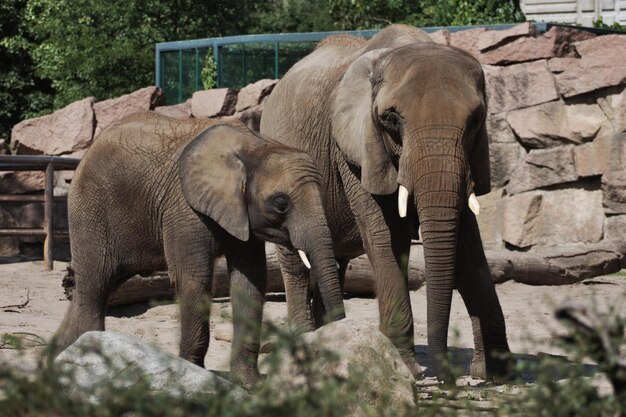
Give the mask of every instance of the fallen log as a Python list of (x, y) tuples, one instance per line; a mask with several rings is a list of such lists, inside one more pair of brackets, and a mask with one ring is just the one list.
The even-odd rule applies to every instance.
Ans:
[[(616, 272), (626, 265), (626, 242), (601, 242), (593, 244), (575, 244), (556, 247), (548, 247), (532, 252), (517, 252), (505, 250), (486, 250), (486, 255), (493, 281), (498, 284), (510, 280), (531, 285), (558, 285), (571, 284), (585, 279)], [(175, 292), (166, 272), (158, 272), (149, 277), (133, 277), (123, 284), (110, 298), (109, 305), (121, 305), (173, 297)], [(367, 256), (361, 256), (350, 261), (346, 274), (345, 292), (361, 296), (375, 296), (376, 285)], [(425, 281), (422, 245), (412, 245), (409, 261), (409, 290), (417, 290)], [(284, 292), (284, 287), (274, 247), (268, 244), (267, 249), (268, 283), (267, 292)], [(225, 260), (220, 258), (216, 264), (212, 292), (214, 297), (226, 297), (229, 293), (229, 280)], [(70, 287), (74, 284), (69, 282), (63, 286)]]

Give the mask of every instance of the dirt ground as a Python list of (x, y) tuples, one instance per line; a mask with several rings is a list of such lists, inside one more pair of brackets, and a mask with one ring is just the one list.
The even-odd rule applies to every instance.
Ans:
[[(614, 307), (622, 315), (626, 313), (626, 305), (623, 301), (626, 294), (626, 276), (623, 272), (617, 275), (598, 277), (572, 285), (556, 286), (530, 286), (510, 281), (496, 286), (506, 320), (507, 332), (511, 349), (519, 357), (537, 357), (543, 354), (560, 355), (564, 354), (553, 343), (555, 334), (563, 333), (564, 329), (553, 317), (554, 308), (562, 303), (572, 301), (594, 304), (604, 312)], [(61, 321), (69, 303), (60, 284), (67, 264), (55, 261), (54, 271), (44, 272), (42, 261), (0, 264), (0, 334), (26, 334), (26, 356), (18, 361), (22, 366), (33, 366), (43, 349), (32, 334), (47, 339), (51, 337)], [(179, 337), (178, 308), (174, 302), (152, 306), (145, 304), (117, 308), (109, 312), (106, 321), (107, 330), (123, 333), (156, 345), (173, 354), (177, 354)], [(230, 303), (226, 299), (213, 302), (211, 318), (211, 339), (205, 367), (215, 370), (227, 370), (232, 330), (228, 317), (230, 313)], [(454, 362), (466, 367), (471, 359), (472, 337), (470, 321), (459, 295), (455, 293), (453, 301), (449, 343)], [(411, 293), (412, 306), (414, 314), (416, 347), (421, 361), (426, 359), (426, 310), (425, 287)], [(364, 298), (347, 298), (346, 302), (347, 316), (370, 319), (376, 324), (378, 320), (377, 300)], [(286, 306), (283, 295), (269, 296), (264, 311), (265, 319), (284, 324), (286, 320)], [(0, 360), (14, 360), (17, 352), (0, 345)]]

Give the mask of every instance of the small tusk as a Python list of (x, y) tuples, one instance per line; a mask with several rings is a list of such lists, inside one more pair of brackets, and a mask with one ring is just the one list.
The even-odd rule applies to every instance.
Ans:
[(398, 209), (399, 215), (401, 218), (405, 218), (407, 213), (408, 196), (409, 194), (407, 189), (402, 185), (399, 186), (398, 197)]
[(474, 193), (472, 193), (469, 198), (468, 203), (469, 207), (473, 213), (477, 216), (479, 215), (480, 211), (480, 205)]
[(336, 260), (336, 267), (339, 271), (340, 268), (340, 265)]
[(309, 261), (304, 251), (300, 250), (298, 250), (298, 253), (301, 259), (305, 266), (309, 269), (311, 269), (311, 266)]

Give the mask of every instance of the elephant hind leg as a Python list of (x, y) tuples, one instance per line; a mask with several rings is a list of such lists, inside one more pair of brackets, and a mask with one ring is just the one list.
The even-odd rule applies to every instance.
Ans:
[(481, 379), (507, 377), (512, 370), (512, 361), (509, 356), (510, 352), (507, 340), (504, 317), (493, 282), (491, 281), (489, 269), (485, 256), (476, 219), (466, 206), (462, 214), (457, 253), (456, 286), (463, 299), (471, 319), (475, 345), (474, 356), (470, 365), (470, 375)]
[(52, 353), (55, 357), (75, 341), (84, 333), (90, 331), (103, 331), (105, 327), (105, 318), (107, 302), (110, 294), (116, 285), (117, 279), (110, 267), (103, 265), (98, 265), (94, 267), (80, 267), (75, 265), (75, 287), (72, 293), (72, 300), (64, 318), (52, 341)]

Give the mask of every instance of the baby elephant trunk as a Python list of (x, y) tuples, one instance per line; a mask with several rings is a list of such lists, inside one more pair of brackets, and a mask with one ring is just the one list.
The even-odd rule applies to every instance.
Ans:
[[(324, 322), (331, 322), (345, 318), (345, 313), (342, 290), (340, 284), (338, 270), (333, 249), (331, 236), (324, 216), (314, 215), (307, 217), (304, 223), (297, 226), (297, 231), (292, 234), (292, 243), (299, 253), (302, 260), (311, 270), (312, 276), (316, 283), (325, 313)], [(301, 239), (295, 236), (302, 236)]]

